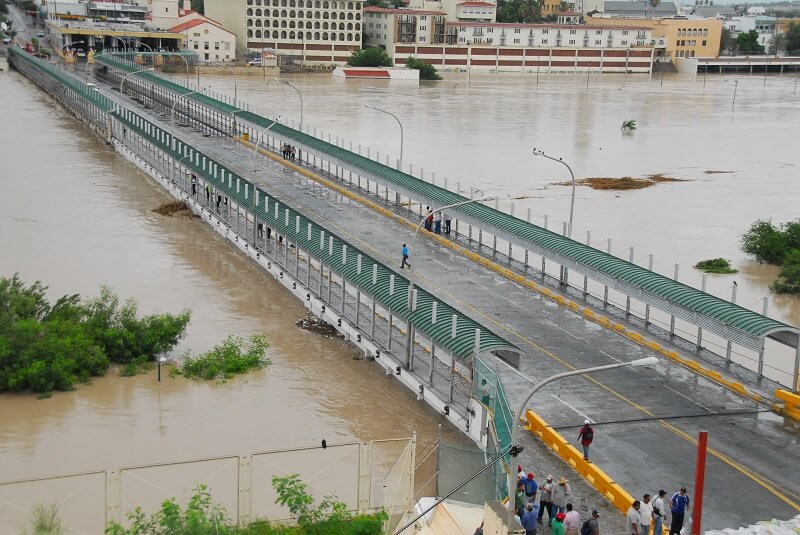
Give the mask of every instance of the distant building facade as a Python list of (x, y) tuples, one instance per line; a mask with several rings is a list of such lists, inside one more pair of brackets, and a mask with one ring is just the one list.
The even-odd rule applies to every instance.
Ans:
[(236, 60), (236, 35), (223, 27), (220, 23), (191, 10), (186, 10), (179, 19), (180, 23), (167, 30), (173, 33), (179, 33), (184, 35), (183, 48), (190, 52), (194, 52), (200, 61), (211, 62), (231, 62)]
[(363, 0), (205, 0), (205, 13), (233, 32), (243, 32), (236, 46), (244, 51), (259, 53), (265, 48), (273, 49), (278, 56), (289, 56), (293, 61), (312, 64), (344, 64), (354, 50), (360, 49), (363, 27), (362, 14)]
[(718, 57), (723, 21), (715, 19), (662, 18), (631, 18), (613, 17), (603, 14), (596, 14), (586, 19), (587, 24), (605, 26), (616, 26), (647, 27), (651, 30), (653, 39), (665, 42), (665, 55), (667, 59), (682, 58), (713, 58)]
[(477, 0), (408, 0), (407, 9), (443, 12), (447, 21), (484, 22), (496, 22), (497, 6), (496, 2)]

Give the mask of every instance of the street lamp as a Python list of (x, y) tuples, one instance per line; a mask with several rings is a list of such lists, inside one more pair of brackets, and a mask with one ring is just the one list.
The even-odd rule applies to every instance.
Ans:
[(120, 83), (120, 94), (124, 96), (124, 92), (123, 90), (126, 79), (134, 75), (140, 74), (146, 72), (150, 72), (155, 71), (155, 67), (151, 67), (146, 69), (132, 72), (125, 75), (123, 77)]
[(301, 93), (298, 88), (293, 85), (287, 81), (282, 80), (278, 78), (273, 78), (273, 80), (290, 87), (294, 89), (297, 93), (300, 99), (300, 129), (302, 132), (303, 118), (303, 98)]
[[(468, 204), (493, 200), (496, 197), (482, 197), (478, 199), (472, 199), (452, 204), (437, 208), (432, 212), (442, 212), (445, 210)], [(408, 309), (409, 313), (413, 312), (412, 308), (413, 302), (413, 293), (414, 293), (416, 269), (412, 267), (409, 279), (409, 289), (407, 309)], [(415, 250), (415, 243), (418, 236), (419, 232), (427, 217), (427, 213), (416, 226), (414, 235), (412, 241), (412, 246), (410, 250), (410, 253)]]
[(401, 170), (402, 172), (403, 152), (403, 144), (404, 138), (403, 127), (401, 122), (397, 116), (385, 110), (369, 105), (365, 105), (365, 107), (384, 113), (393, 117), (397, 121), (400, 128), (400, 159), (399, 157)]
[(253, 169), (254, 173), (257, 170), (256, 165), (256, 155), (257, 157), (261, 138), (267, 132), (278, 123), (281, 117), (279, 114), (270, 125), (262, 130), (257, 136), (252, 159)]
[[(516, 419), (521, 419), (526, 406), (535, 393), (551, 382), (564, 378), (574, 376), (581, 375), (628, 366), (634, 367), (649, 366), (657, 363), (658, 359), (653, 356), (632, 361), (605, 365), (582, 369), (568, 371), (548, 377), (534, 386), (519, 406), (517, 413), (512, 416), (512, 425), (511, 442), (512, 446), (517, 443), (519, 423)], [(515, 504), (514, 496), (515, 490), (514, 482), (515, 478), (515, 473), (509, 469), (508, 478), (508, 511), (513, 514)]]
[(161, 365), (166, 363), (167, 361), (166, 357), (161, 356), (163, 357), (158, 358), (157, 363), (157, 367), (158, 373), (157, 371), (158, 378), (158, 382), (162, 381), (161, 380)]
[(171, 108), (171, 131), (173, 132), (172, 141), (172, 150), (175, 151), (176, 143), (174, 134), (175, 128), (175, 109), (178, 103), (183, 99), (189, 96), (207, 91), (211, 87), (206, 87), (180, 95), (176, 99)]
[(128, 50), (126, 42), (121, 38), (117, 36), (113, 36), (113, 34), (111, 37), (119, 41), (122, 45), (124, 52), (125, 50), (126, 60), (127, 58), (127, 50)]
[(542, 151), (535, 148), (533, 148), (533, 156), (540, 156), (562, 164), (567, 168), (571, 176), (572, 182), (572, 189), (570, 207), (569, 218), (567, 230), (567, 237), (571, 239), (571, 237), (573, 222), (574, 207), (576, 190), (576, 180), (573, 172), (569, 165), (561, 158), (557, 158), (547, 155)]
[(227, 69), (231, 72), (234, 77), (234, 106), (236, 106), (238, 101), (237, 92), (237, 77), (235, 71), (230, 67), (224, 64), (220, 63), (213, 63), (209, 66), (219, 66)]

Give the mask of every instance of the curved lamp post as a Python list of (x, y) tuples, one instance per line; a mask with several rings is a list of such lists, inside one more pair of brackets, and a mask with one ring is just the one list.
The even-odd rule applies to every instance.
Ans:
[(256, 165), (256, 158), (259, 149), (260, 141), (263, 136), (267, 132), (278, 123), (281, 117), (282, 116), (278, 115), (269, 126), (263, 129), (256, 137), (256, 142), (252, 158), (253, 169), (254, 173), (257, 170)]
[(573, 220), (574, 208), (576, 189), (576, 180), (573, 172), (569, 165), (560, 158), (556, 158), (548, 155), (542, 151), (535, 148), (533, 148), (533, 156), (541, 156), (550, 160), (560, 163), (566, 167), (571, 175), (572, 185), (570, 208), (568, 225), (567, 230), (567, 237), (571, 239)]
[(128, 51), (127, 43), (121, 38), (117, 36), (110, 36), (117, 40), (121, 43), (126, 55), (126, 60), (127, 58), (127, 49)]
[(287, 81), (282, 80), (278, 78), (274, 78), (273, 80), (278, 82), (289, 87), (290, 87), (296, 91), (299, 97), (300, 101), (300, 129), (302, 132), (303, 118), (303, 98), (301, 93), (298, 88), (293, 85)]
[(146, 72), (150, 72), (155, 71), (155, 67), (151, 67), (146, 69), (132, 72), (125, 75), (123, 77), (120, 83), (120, 94), (124, 96), (124, 92), (123, 90), (126, 79), (132, 76)]
[[(472, 199), (440, 207), (432, 211), (434, 212), (442, 212), (445, 210), (468, 204), (493, 200), (496, 197), (482, 197), (478, 199)], [(416, 275), (416, 269), (412, 267), (409, 279), (409, 288), (407, 310), (408, 308), (409, 313), (413, 312), (412, 307), (414, 305), (413, 298)], [(409, 252), (410, 257), (411, 252), (415, 250), (415, 243), (419, 233), (420, 229), (424, 223), (427, 217), (427, 213), (417, 225), (415, 231), (412, 241), (412, 246)]]
[(181, 95), (176, 99), (171, 108), (171, 131), (173, 132), (172, 139), (171, 147), (174, 152), (176, 144), (174, 133), (175, 127), (175, 109), (178, 103), (183, 99), (192, 95), (202, 93), (211, 88), (209, 87), (201, 88), (201, 89), (185, 93)]
[(237, 77), (235, 71), (231, 67), (226, 65), (222, 63), (213, 63), (209, 66), (219, 66), (228, 69), (234, 77), (234, 106), (236, 106), (238, 101), (237, 81)]
[[(535, 393), (548, 384), (552, 382), (563, 378), (629, 366), (634, 367), (648, 366), (659, 362), (656, 357), (652, 356), (632, 361), (569, 371), (548, 377), (534, 386), (519, 406), (517, 413), (512, 416), (512, 426), (511, 441), (512, 447), (516, 444), (519, 432), (518, 433), (519, 424), (518, 419), (522, 419), (526, 406)], [(508, 512), (513, 513), (515, 505), (514, 494), (515, 496), (514, 472), (509, 469), (508, 482)]]
[(390, 112), (374, 106), (369, 105), (365, 105), (366, 108), (374, 109), (375, 110), (391, 116), (396, 120), (400, 128), (400, 166), (402, 171), (403, 153), (404, 133), (402, 124), (399, 118), (395, 115)]

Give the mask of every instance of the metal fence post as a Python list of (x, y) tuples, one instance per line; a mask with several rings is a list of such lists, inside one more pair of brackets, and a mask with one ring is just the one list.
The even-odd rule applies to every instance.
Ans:
[[(726, 347), (726, 366), (730, 364), (731, 359), (732, 347), (732, 342), (728, 339)], [(734, 280), (732, 288), (731, 303), (735, 304), (737, 295), (738, 284)], [(759, 363), (759, 375), (761, 375), (761, 363)], [(762, 342), (762, 349), (763, 347), (763, 340)]]
[[(674, 314), (671, 314), (670, 325), (670, 337), (671, 339), (674, 335), (675, 327), (675, 318)], [(676, 263), (674, 267), (674, 280), (677, 281), (679, 277), (679, 264)]]
[[(630, 314), (630, 311), (631, 299), (630, 295), (626, 294), (626, 307), (625, 314), (627, 318)], [(635, 255), (633, 246), (631, 246), (629, 252), (629, 261), (630, 263), (634, 263)]]

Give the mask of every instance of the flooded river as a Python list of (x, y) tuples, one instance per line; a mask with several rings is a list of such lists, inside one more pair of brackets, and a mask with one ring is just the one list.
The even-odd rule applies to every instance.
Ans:
[(167, 195), (19, 74), (1, 73), (0, 78), (1, 113), (0, 150), (4, 181), (0, 204), (0, 273), (7, 277), (17, 272), (28, 283), (39, 280), (49, 285), (52, 298), (71, 292), (96, 297), (100, 284), (110, 285), (122, 298), (135, 297), (142, 313), (194, 311), (188, 334), (172, 357), (207, 350), (231, 333), (242, 336), (265, 331), (270, 339), (272, 366), (222, 384), (199, 383), (167, 376), (158, 384), (155, 371), (132, 378), (121, 378), (115, 373), (42, 401), (31, 395), (0, 395), (0, 481), (156, 462), (316, 445), (325, 437), (327, 443), (418, 436), (418, 453), (428, 450), (435, 440), (440, 417), (372, 363), (353, 359), (354, 352), (340, 341), (323, 339), (293, 325), (306, 314), (302, 305), (197, 220), (170, 218), (151, 213), (151, 209), (168, 200)]
[[(157, 384), (154, 372), (133, 378), (107, 377), (43, 401), (28, 395), (0, 397), (0, 455), (3, 480), (137, 463), (315, 444), (323, 437), (330, 441), (408, 436), (417, 430), (423, 451), (434, 439), (439, 417), (342, 345), (296, 329), (293, 323), (305, 314), (303, 307), (197, 221), (158, 216), (149, 211), (168, 197), (18, 74), (0, 74), (0, 148), (4, 180), (0, 206), (0, 273), (49, 283), (52, 296), (75, 292), (96, 296), (99, 284), (108, 284), (124, 298), (137, 298), (142, 312), (194, 310), (188, 336), (173, 356), (207, 349), (228, 335), (267, 331), (273, 366), (220, 386), (167, 377)], [(708, 291), (728, 298), (734, 280), (738, 282), (738, 303), (757, 310), (777, 269), (755, 263), (738, 251), (739, 237), (757, 217), (783, 222), (797, 217), (800, 189), (795, 186), (798, 159), (790, 149), (800, 115), (793, 77), (721, 76), (704, 79), (673, 76), (664, 80), (608, 75), (576, 76), (493, 76), (451, 77), (437, 84), (406, 85), (380, 81), (344, 81), (318, 75), (287, 77), (302, 92), (304, 123), (320, 130), (397, 159), (401, 140), (395, 120), (363, 105), (376, 105), (399, 116), (404, 126), (404, 161), (419, 172), (460, 181), (463, 190), (478, 186), (501, 197), (501, 209), (514, 202), (517, 216), (531, 208), (532, 221), (559, 229), (569, 211), (570, 189), (553, 184), (570, 179), (566, 167), (530, 154), (534, 146), (571, 164), (577, 177), (640, 177), (656, 172), (684, 180), (625, 193), (578, 188), (573, 236), (580, 240), (592, 231), (592, 243), (604, 249), (607, 238), (613, 238), (612, 252), (625, 258), (633, 245), (637, 262), (646, 266), (648, 253), (655, 253), (655, 270), (672, 277), (674, 263), (681, 264), (681, 281), (699, 286), (700, 274), (689, 267), (700, 259), (722, 256), (733, 261), (740, 274), (710, 278)], [(237, 93), (259, 112), (299, 122), (300, 101), (296, 92), (275, 82), (239, 76)], [(770, 296), (770, 315), (797, 325), (800, 308), (798, 298)], [(203, 76), (215, 91), (234, 94), (231, 76)], [(637, 131), (621, 133), (620, 123), (636, 119)]]

